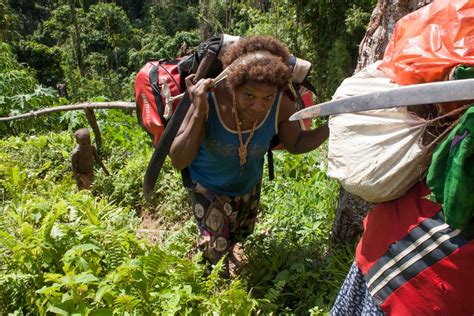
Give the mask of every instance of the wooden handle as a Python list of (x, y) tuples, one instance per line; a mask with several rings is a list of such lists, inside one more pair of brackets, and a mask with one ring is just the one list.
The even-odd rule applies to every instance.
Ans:
[(194, 82), (195, 83), (199, 80), (206, 76), (209, 70), (217, 55), (213, 50), (207, 49), (203, 58), (200, 64), (199, 65), (195, 75)]

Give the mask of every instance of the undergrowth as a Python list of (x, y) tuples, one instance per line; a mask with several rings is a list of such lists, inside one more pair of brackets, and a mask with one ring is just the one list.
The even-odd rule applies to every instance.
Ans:
[[(256, 230), (243, 246), (249, 260), (241, 276), (232, 281), (219, 278), (219, 264), (208, 277), (199, 255), (188, 258), (198, 233), (188, 212), (189, 204), (178, 173), (166, 163), (158, 182), (152, 202), (144, 202), (142, 190), (144, 172), (152, 151), (150, 140), (138, 129), (133, 117), (118, 113), (111, 114), (101, 113), (99, 118), (103, 139), (102, 157), (112, 175), (108, 177), (97, 167), (92, 191), (77, 191), (70, 167), (70, 156), (75, 145), (72, 132), (46, 133), (33, 136), (18, 136), (0, 139), (0, 311), (19, 314), (81, 314), (85, 315), (214, 314), (325, 314), (329, 309), (353, 258), (351, 249), (331, 249), (328, 239), (338, 192), (338, 185), (326, 176), (324, 148), (305, 155), (292, 156), (283, 151), (275, 153), (276, 180), (270, 181), (264, 176), (261, 212)], [(137, 233), (143, 213), (154, 215), (164, 233), (153, 245), (145, 236)]]

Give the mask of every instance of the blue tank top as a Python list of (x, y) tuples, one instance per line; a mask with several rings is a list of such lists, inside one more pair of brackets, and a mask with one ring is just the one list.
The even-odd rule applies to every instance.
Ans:
[[(237, 131), (234, 131), (225, 126), (220, 116), (215, 96), (212, 92), (208, 94), (209, 105), (209, 114), (207, 122), (204, 139), (200, 146), (198, 154), (189, 167), (191, 178), (210, 190), (216, 193), (232, 196), (239, 196), (247, 193), (256, 185), (260, 182), (263, 172), (264, 156), (268, 149), (272, 138), (277, 132), (277, 115), (280, 105), (281, 93), (277, 95), (274, 103), (264, 119), (256, 128), (253, 136), (247, 148), (247, 161), (243, 168), (240, 167), (240, 161), (238, 153), (238, 149), (240, 144)], [(250, 130), (246, 130), (241, 132), (244, 143), (250, 134)]]

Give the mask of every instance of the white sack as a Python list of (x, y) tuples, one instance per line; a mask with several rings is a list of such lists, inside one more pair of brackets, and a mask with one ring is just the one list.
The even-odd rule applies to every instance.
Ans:
[[(422, 145), (422, 137), (426, 127), (426, 121), (421, 118), (407, 112), (405, 107), (389, 109), (377, 110), (331, 116), (329, 122), (330, 133), (328, 159), (328, 175), (340, 181), (345, 190), (370, 202), (378, 202), (390, 200), (400, 197), (414, 184), (422, 179), (424, 175), (429, 162), (429, 150)], [(390, 89), (399, 86), (394, 84), (380, 71), (376, 70), (379, 62), (369, 66), (354, 76), (343, 81), (332, 99), (339, 99), (362, 94)]]

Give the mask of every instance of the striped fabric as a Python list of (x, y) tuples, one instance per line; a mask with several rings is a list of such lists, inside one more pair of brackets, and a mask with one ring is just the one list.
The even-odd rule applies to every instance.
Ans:
[(424, 220), (421, 224), (410, 231), (403, 239), (392, 244), (385, 255), (378, 260), (376, 264), (372, 266), (365, 278), (371, 294), (379, 305), (386, 300), (392, 293), (405, 283), (422, 271), (443, 259), (460, 247), (468, 243), (469, 239), (461, 235), (461, 231), (452, 229), (445, 223), (442, 214), (442, 210), (432, 218)]
[(431, 193), (425, 183), (421, 182), (410, 189), (405, 196), (395, 200), (377, 204), (364, 220), (364, 233), (357, 247), (355, 262), (364, 278), (367, 289), (376, 304), (388, 315), (474, 315), (474, 236), (466, 230), (461, 231), (453, 228), (446, 223), (441, 205), (430, 201), (426, 197)]

